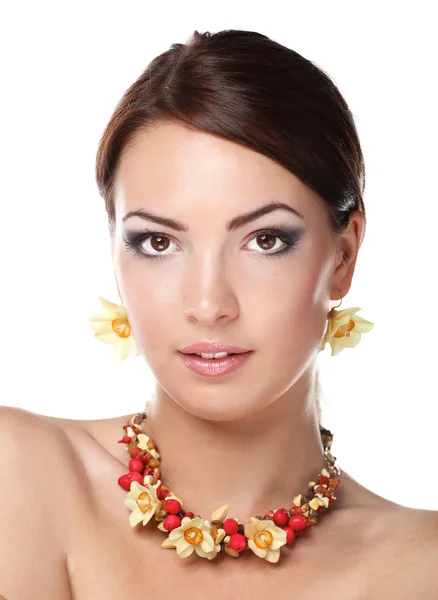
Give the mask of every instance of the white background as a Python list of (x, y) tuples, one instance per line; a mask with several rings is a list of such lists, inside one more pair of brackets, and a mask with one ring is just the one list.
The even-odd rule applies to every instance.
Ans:
[(315, 62), (334, 79), (354, 114), (365, 157), (367, 177), (365, 196), (368, 224), (351, 289), (341, 307), (361, 306), (360, 315), (374, 323), (374, 329), (363, 336), (359, 346), (331, 357), (329, 347), (319, 357), (324, 398), (322, 423), (334, 433), (333, 453), (346, 471), (375, 493), (410, 507), (438, 509), (436, 458), (438, 420), (436, 303), (438, 218), (437, 185), (437, 40), (432, 2), (399, 3), (341, 2), (271, 2), (260, 10), (253, 3), (182, 3), (114, 2), (15, 2), (2, 9), (0, 42), (2, 75), (0, 103), (1, 135), (1, 296), (1, 403), (56, 417), (86, 419), (108, 418), (141, 410), (154, 389), (154, 379), (142, 357), (116, 363), (108, 347), (94, 338), (87, 322), (101, 308), (98, 295), (119, 302), (113, 276), (104, 204), (94, 183), (94, 160), (99, 138), (119, 98), (153, 58), (176, 42), (185, 42), (194, 30), (246, 29), (263, 33)]

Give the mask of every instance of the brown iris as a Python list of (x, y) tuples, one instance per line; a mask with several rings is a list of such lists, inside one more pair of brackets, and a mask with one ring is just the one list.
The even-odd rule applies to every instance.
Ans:
[[(259, 234), (256, 239), (257, 239), (257, 242), (260, 238), (264, 238), (262, 244), (264, 245), (260, 247), (262, 247), (265, 249), (270, 249), (275, 246), (275, 241), (278, 236), (269, 233), (265, 233), (263, 234)], [(266, 242), (266, 238), (271, 238), (273, 241), (273, 245), (268, 242)]]
[[(151, 245), (156, 251), (165, 250), (169, 245), (170, 244), (162, 241), (163, 239), (168, 240), (170, 239), (165, 236), (159, 235), (153, 235), (150, 237), (151, 241)], [(158, 240), (160, 241), (156, 244), (153, 243), (152, 240)]]

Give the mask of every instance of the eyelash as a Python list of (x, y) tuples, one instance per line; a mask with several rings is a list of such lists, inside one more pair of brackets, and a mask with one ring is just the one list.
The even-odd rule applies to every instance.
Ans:
[[(292, 231), (289, 233), (283, 231), (272, 229), (267, 229), (256, 232), (249, 242), (260, 235), (272, 234), (279, 238), (285, 245), (282, 249), (275, 252), (260, 252), (259, 254), (265, 255), (270, 258), (277, 258), (288, 253), (296, 247), (301, 236), (301, 231), (299, 230)], [(156, 231), (145, 230), (140, 233), (128, 235), (124, 242), (128, 251), (134, 251), (139, 257), (150, 259), (164, 260), (169, 255), (165, 254), (146, 254), (139, 249), (142, 242), (154, 236), (165, 237), (169, 239), (173, 239), (169, 236)]]

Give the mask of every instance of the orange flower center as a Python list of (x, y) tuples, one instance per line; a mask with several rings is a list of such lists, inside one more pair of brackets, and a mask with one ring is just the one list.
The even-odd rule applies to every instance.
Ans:
[(112, 321), (112, 326), (113, 330), (118, 336), (122, 338), (126, 338), (130, 336), (131, 330), (131, 326), (130, 328), (129, 321), (125, 318), (117, 318)]
[(142, 492), (138, 497), (136, 501), (136, 502), (142, 513), (145, 513), (152, 508), (151, 498), (147, 492)]
[(350, 319), (350, 320), (347, 324), (339, 326), (333, 337), (340, 338), (345, 336), (349, 338), (350, 332), (354, 327), (355, 326), (354, 322)]
[(187, 542), (191, 544), (199, 544), (203, 539), (203, 535), (201, 530), (195, 527), (191, 527), (187, 529), (186, 529), (184, 533), (184, 537)]
[(270, 531), (266, 530), (261, 530), (256, 533), (253, 538), (255, 543), (259, 548), (264, 549), (271, 545), (272, 541), (273, 541), (273, 537)]

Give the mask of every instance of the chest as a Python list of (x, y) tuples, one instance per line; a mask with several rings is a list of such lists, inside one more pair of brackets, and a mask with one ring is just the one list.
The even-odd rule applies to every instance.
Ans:
[[(81, 472), (71, 475), (69, 483), (71, 492), (66, 530), (68, 541), (68, 570), (73, 600), (93, 600), (100, 598), (115, 600), (126, 597), (189, 600), (248, 600), (260, 597), (279, 600), (298, 597), (302, 600), (380, 600), (389, 597), (382, 587), (385, 570), (393, 572), (389, 554), (386, 568), (384, 562), (378, 565), (374, 559), (379, 540), (387, 538), (379, 527), (370, 539), (368, 517), (340, 512), (326, 517), (289, 547), (283, 547), (279, 563), (271, 564), (247, 550), (239, 559), (222, 554), (211, 561), (194, 555), (181, 559), (174, 549), (160, 548), (167, 534), (157, 529), (154, 518), (145, 527), (140, 524), (132, 529), (129, 523), (130, 510), (123, 504), (127, 493), (118, 486), (117, 479), (126, 470), (119, 460), (110, 459), (94, 446), (89, 448), (84, 441), (79, 447), (83, 452), (81, 459)], [(404, 598), (398, 569), (397, 582), (399, 600)]]
[(324, 560), (316, 554), (300, 552), (296, 549), (284, 552), (278, 564), (267, 563), (249, 552), (237, 559), (227, 556), (220, 556), (210, 561), (202, 559), (195, 554), (182, 560), (174, 550), (160, 548), (161, 536), (150, 535), (150, 539), (146, 540), (140, 535), (128, 538), (118, 529), (105, 533), (97, 529), (93, 532), (100, 537), (89, 536), (85, 538), (70, 557), (70, 576), (74, 600), (90, 600), (101, 597), (107, 600), (120, 600), (128, 595), (132, 597), (189, 600), (236, 600), (248, 600), (261, 597), (280, 600), (297, 596), (302, 600), (315, 600), (322, 598), (329, 600), (361, 600), (378, 597), (371, 594), (359, 564), (344, 556), (336, 559), (332, 556)]
[(128, 519), (130, 512), (124, 504), (125, 492), (116, 485), (117, 477), (107, 477), (101, 481), (92, 494), (87, 494), (71, 514), (68, 565), (73, 598), (79, 600), (102, 598), (116, 600), (126, 597), (190, 600), (236, 600), (247, 600), (259, 597), (281, 600), (299, 595), (300, 600), (310, 600), (322, 598), (326, 600), (362, 600), (378, 597), (367, 592), (369, 580), (364, 569), (364, 549), (356, 536), (345, 539), (326, 521), (311, 529), (305, 538), (301, 537), (290, 547), (284, 548), (278, 563), (273, 564), (261, 559), (248, 550), (237, 559), (223, 554), (210, 561), (194, 555), (181, 559), (174, 549), (162, 549), (161, 544), (167, 535), (156, 528), (156, 522), (153, 518), (145, 528), (141, 524), (131, 529)]

